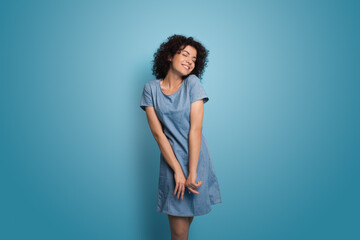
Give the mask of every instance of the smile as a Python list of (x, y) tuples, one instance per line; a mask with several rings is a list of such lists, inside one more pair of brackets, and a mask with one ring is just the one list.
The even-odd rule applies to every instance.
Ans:
[(187, 66), (188, 65), (183, 65), (185, 69), (189, 70), (191, 68)]

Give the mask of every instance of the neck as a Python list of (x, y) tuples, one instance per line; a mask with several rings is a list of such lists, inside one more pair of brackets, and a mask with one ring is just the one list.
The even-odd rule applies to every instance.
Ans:
[(163, 84), (164, 84), (170, 88), (175, 88), (179, 86), (182, 82), (183, 80), (181, 76), (182, 75), (177, 74), (170, 69), (169, 70), (167, 74), (163, 80)]

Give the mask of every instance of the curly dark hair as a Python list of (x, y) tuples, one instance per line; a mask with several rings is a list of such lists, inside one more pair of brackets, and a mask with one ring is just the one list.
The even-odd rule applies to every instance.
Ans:
[[(180, 51), (189, 45), (193, 47), (197, 50), (197, 57), (195, 67), (190, 74), (195, 74), (200, 80), (207, 65), (208, 59), (209, 50), (208, 50), (199, 42), (194, 40), (193, 37), (187, 37), (180, 35), (175, 34), (170, 36), (167, 41), (162, 43), (154, 55), (152, 70), (154, 76), (158, 79), (163, 79), (167, 75), (171, 62), (167, 60), (169, 56), (173, 57), (178, 51)], [(187, 76), (182, 77), (186, 78)]]

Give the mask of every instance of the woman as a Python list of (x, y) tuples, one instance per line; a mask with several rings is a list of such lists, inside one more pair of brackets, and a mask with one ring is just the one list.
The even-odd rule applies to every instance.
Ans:
[(161, 44), (154, 57), (152, 70), (157, 79), (146, 83), (141, 97), (140, 106), (146, 113), (148, 123), (161, 152), (160, 157), (160, 170), (159, 177), (157, 211), (168, 215), (171, 232), (171, 239), (187, 239), (190, 225), (194, 217), (209, 213), (212, 205), (222, 202), (219, 186), (206, 140), (202, 134), (203, 106), (209, 99), (200, 82), (201, 76), (207, 63), (208, 51), (198, 42), (191, 37), (187, 37), (180, 35), (173, 35), (165, 42)]

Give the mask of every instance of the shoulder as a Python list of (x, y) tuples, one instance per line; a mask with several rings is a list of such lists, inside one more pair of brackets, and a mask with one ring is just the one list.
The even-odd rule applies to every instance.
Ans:
[(195, 89), (202, 88), (202, 84), (201, 83), (200, 78), (199, 78), (194, 74), (192, 74), (188, 76), (186, 80), (187, 80), (187, 85), (188, 85), (190, 89)]
[(153, 80), (152, 80), (145, 83), (144, 87), (145, 89), (150, 91), (154, 89), (155, 88), (157, 83), (159, 80), (157, 79)]
[(200, 83), (200, 79), (194, 74), (190, 74), (186, 79), (188, 83), (189, 86), (192, 87), (199, 83)]

